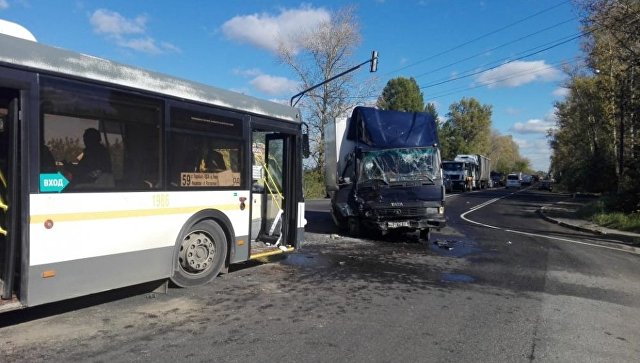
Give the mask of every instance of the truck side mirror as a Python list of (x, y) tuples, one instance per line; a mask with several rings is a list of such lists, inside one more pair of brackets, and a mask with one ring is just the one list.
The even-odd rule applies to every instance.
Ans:
[(354, 151), (354, 152), (356, 159), (360, 159), (362, 155), (362, 149), (360, 147), (356, 147)]

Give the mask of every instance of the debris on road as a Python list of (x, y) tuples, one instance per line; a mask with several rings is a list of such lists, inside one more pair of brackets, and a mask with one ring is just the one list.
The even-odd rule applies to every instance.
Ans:
[(445, 241), (438, 240), (434, 241), (435, 246), (436, 245), (440, 248), (450, 250), (454, 249), (453, 248), (453, 247), (449, 245), (449, 241)]

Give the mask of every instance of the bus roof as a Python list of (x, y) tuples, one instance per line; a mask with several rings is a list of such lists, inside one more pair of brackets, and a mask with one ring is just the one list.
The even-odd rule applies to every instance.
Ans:
[(300, 113), (295, 108), (222, 89), (126, 65), (100, 58), (45, 45), (35, 42), (6, 35), (0, 33), (0, 63), (15, 67), (27, 68), (36, 71), (65, 75), (119, 85), (132, 88), (204, 103), (231, 109), (238, 109), (254, 114), (301, 123)]

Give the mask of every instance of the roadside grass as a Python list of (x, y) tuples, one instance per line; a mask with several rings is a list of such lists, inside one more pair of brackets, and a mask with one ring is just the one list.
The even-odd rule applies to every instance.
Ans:
[(305, 198), (324, 198), (326, 193), (324, 182), (324, 176), (320, 172), (316, 171), (304, 171), (303, 192)]
[(589, 220), (599, 225), (609, 228), (620, 230), (640, 233), (640, 211), (635, 211), (631, 213), (624, 213), (617, 210), (618, 200), (615, 196), (603, 196), (591, 202), (582, 207), (577, 213), (579, 217)]
[(640, 213), (625, 214), (620, 212), (613, 212), (611, 213), (600, 213), (592, 216), (592, 220), (596, 223), (603, 226), (614, 229), (627, 231), (634, 232), (640, 232)]

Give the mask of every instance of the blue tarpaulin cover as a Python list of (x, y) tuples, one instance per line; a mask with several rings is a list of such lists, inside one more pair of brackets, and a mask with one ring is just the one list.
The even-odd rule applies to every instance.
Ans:
[(375, 108), (358, 106), (353, 111), (347, 132), (347, 139), (360, 142), (372, 147), (396, 148), (405, 147), (419, 147), (432, 146), (439, 143), (435, 120), (430, 114), (422, 112), (408, 112), (381, 110)]

